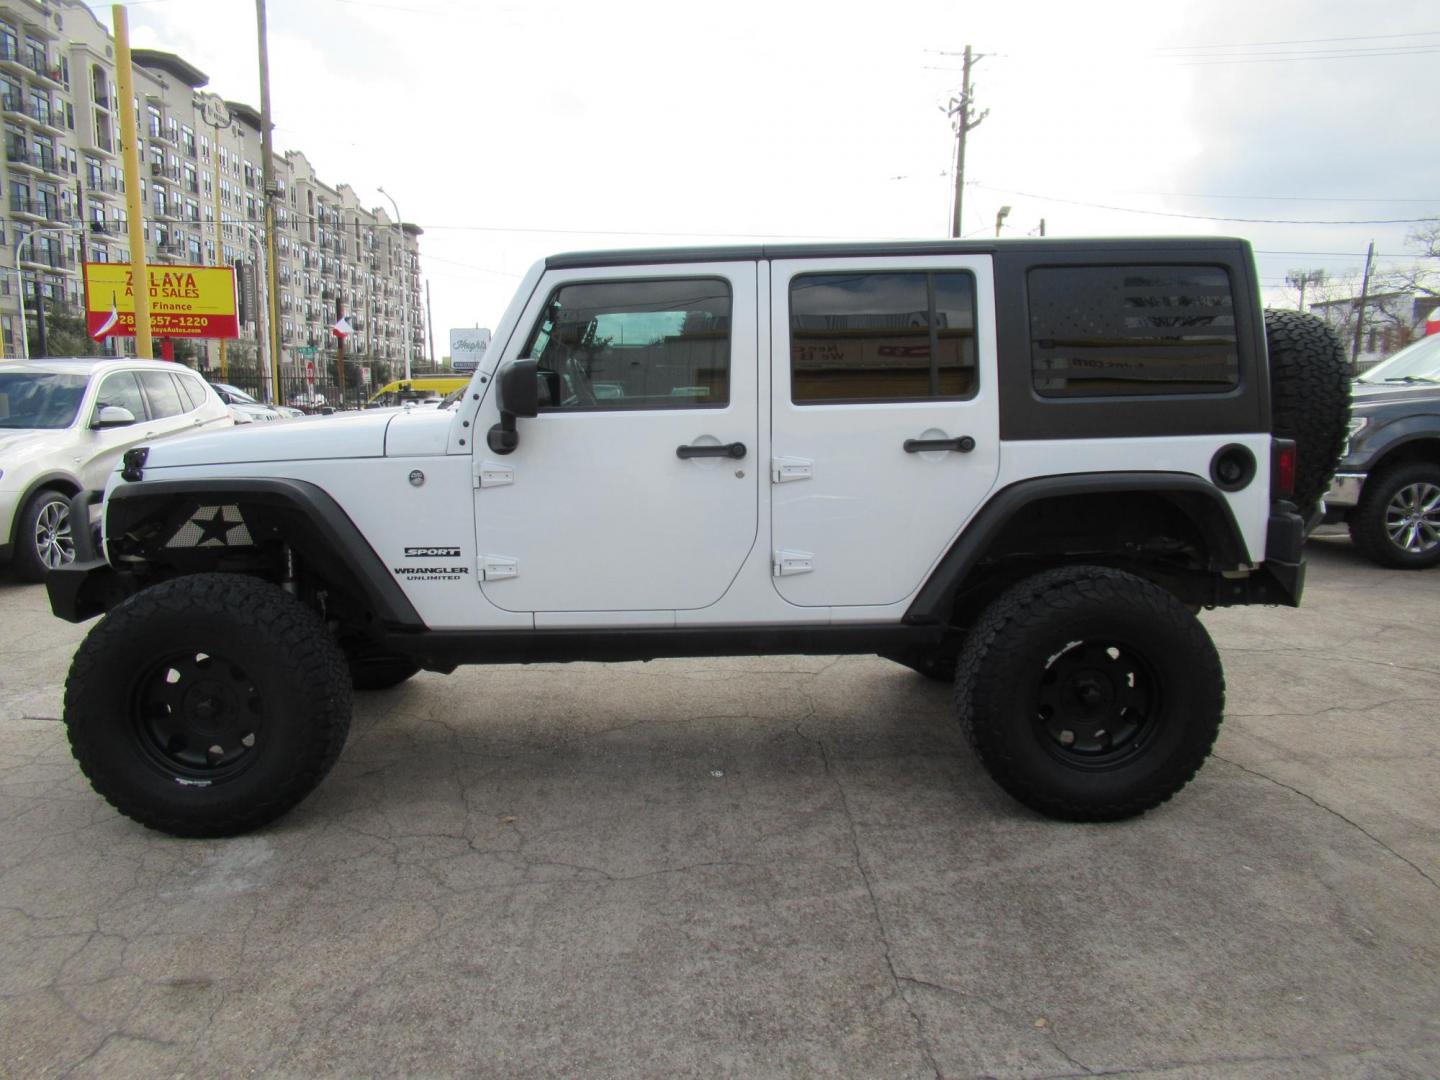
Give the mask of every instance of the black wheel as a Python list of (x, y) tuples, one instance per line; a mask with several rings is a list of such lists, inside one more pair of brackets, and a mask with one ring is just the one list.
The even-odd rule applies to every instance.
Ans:
[(884, 658), (909, 668), (932, 681), (953, 684), (959, 651), (958, 646), (950, 648), (942, 647), (932, 649), (880, 654)]
[(1348, 521), (1351, 539), (1361, 551), (1380, 565), (1397, 568), (1422, 569), (1440, 564), (1440, 466), (1422, 461), (1382, 471), (1368, 478), (1362, 490), (1361, 500)]
[(348, 733), (351, 709), (350, 679), (343, 654), (317, 615), (275, 585), (240, 575), (200, 574), (171, 580), (142, 591), (120, 604), (94, 627), (77, 652), (66, 683), (64, 714), (73, 753), (95, 790), (126, 815), (147, 826), (177, 836), (223, 836), (246, 832), (273, 820), (302, 800), (334, 765)]
[(18, 516), (13, 559), (13, 570), (16, 577), (25, 581), (41, 581), (50, 570), (74, 561), (76, 552), (67, 494), (54, 490), (41, 490), (28, 500)]
[(1272, 405), (1272, 428), (1276, 437), (1294, 439), (1297, 445), (1297, 468), (1294, 502), (1308, 518), (1326, 492), (1346, 443), (1350, 408), (1351, 373), (1342, 345), (1334, 329), (1318, 317), (1297, 311), (1265, 310), (1264, 317), (1269, 358)]
[(1193, 777), (1211, 750), (1223, 716), (1224, 682), (1218, 654), (1202, 625), (1172, 594), (1141, 578), (1113, 569), (1085, 566), (1046, 571), (1015, 585), (991, 604), (965, 641), (956, 675), (956, 701), (960, 720), (987, 771), (1012, 797), (1050, 817), (1080, 821), (1115, 820), (1137, 815), (1167, 800)]
[(357, 691), (375, 691), (389, 689), (406, 681), (420, 670), (420, 665), (407, 657), (392, 655), (370, 655), (350, 654), (347, 659), (352, 688)]

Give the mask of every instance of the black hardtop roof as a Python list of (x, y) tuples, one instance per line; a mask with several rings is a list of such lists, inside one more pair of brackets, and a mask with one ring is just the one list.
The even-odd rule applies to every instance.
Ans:
[(1249, 241), (1232, 237), (1192, 236), (1146, 237), (1072, 238), (1039, 238), (1004, 240), (877, 241), (704, 246), (580, 251), (550, 255), (544, 262), (548, 269), (696, 262), (754, 261), (777, 259), (959, 255), (992, 255), (1000, 252), (1023, 251), (1034, 257), (1048, 252), (1070, 256), (1085, 252), (1108, 253), (1183, 250), (1209, 253), (1220, 252), (1249, 255)]

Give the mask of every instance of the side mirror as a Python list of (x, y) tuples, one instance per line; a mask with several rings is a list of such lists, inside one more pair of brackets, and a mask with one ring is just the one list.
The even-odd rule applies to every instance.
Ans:
[(504, 366), (499, 373), (496, 387), (497, 401), (501, 419), (487, 434), (487, 442), (490, 449), (497, 454), (510, 454), (518, 445), (518, 435), (515, 424), (517, 418), (532, 418), (538, 415), (538, 382), (536, 360), (518, 360)]
[(93, 429), (104, 429), (131, 425), (136, 422), (136, 418), (130, 410), (122, 406), (102, 405), (99, 409), (95, 419), (91, 425)]

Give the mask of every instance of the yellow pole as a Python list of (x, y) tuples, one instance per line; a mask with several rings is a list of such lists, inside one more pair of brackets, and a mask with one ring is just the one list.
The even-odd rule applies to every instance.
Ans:
[(112, 7), (116, 53), (117, 92), (120, 106), (123, 171), (126, 188), (129, 248), (133, 283), (136, 348), (139, 358), (153, 359), (150, 319), (149, 275), (145, 257), (143, 229), (143, 202), (141, 198), (137, 124), (131, 52), (129, 43), (127, 14), (123, 5), (116, 4)]

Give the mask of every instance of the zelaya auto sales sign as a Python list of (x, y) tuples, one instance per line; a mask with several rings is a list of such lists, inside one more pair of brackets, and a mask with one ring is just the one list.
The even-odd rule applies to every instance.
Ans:
[[(174, 265), (148, 266), (151, 332), (157, 337), (233, 338), (239, 336), (234, 268)], [(92, 336), (135, 336), (135, 276), (129, 263), (84, 263), (87, 327)]]

